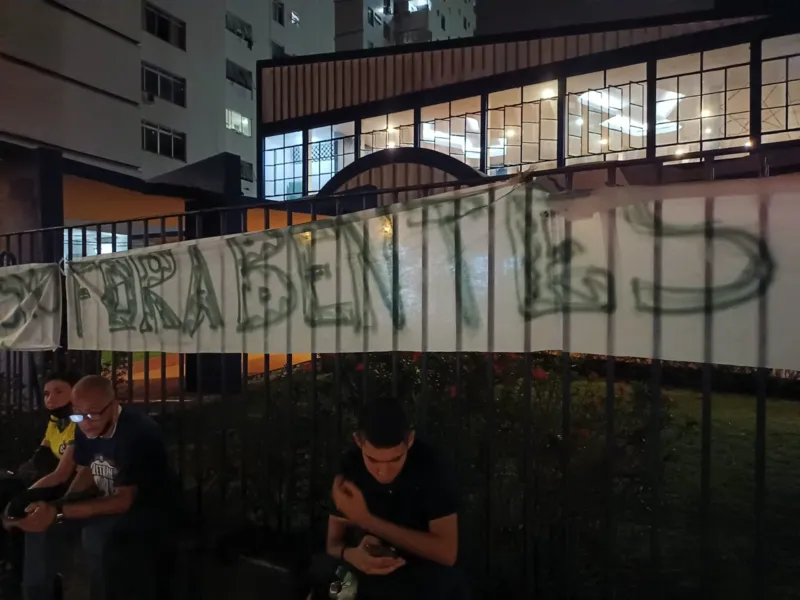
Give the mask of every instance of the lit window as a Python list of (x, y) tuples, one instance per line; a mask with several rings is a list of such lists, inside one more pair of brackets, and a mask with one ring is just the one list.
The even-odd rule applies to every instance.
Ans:
[(233, 110), (226, 109), (226, 128), (246, 137), (251, 137), (251, 123), (250, 119)]
[(287, 200), (301, 197), (303, 189), (302, 132), (294, 132), (264, 138), (264, 153), (263, 157), (265, 194), (266, 198), (276, 200)]
[(656, 153), (661, 156), (727, 148), (744, 148), (750, 137), (750, 50), (747, 44), (660, 60), (657, 63), (657, 77), (655, 94), (656, 108)]
[(456, 158), (465, 163), (476, 168), (480, 168), (481, 152), (481, 126), (480, 97), (474, 97), (437, 105), (421, 108), (421, 147), (437, 151)]
[(761, 114), (762, 142), (770, 143), (800, 139), (800, 34), (786, 36), (764, 40), (762, 47), (762, 69)]
[(299, 14), (295, 11), (291, 11), (291, 23), (294, 25), (299, 26), (300, 22)]
[(646, 108), (647, 96), (646, 65), (641, 64), (567, 78), (567, 109), (566, 122), (562, 124), (562, 131), (566, 138), (567, 164), (573, 164), (609, 160), (631, 160), (645, 157), (646, 138)]
[(535, 165), (537, 169), (556, 168), (558, 130), (557, 123), (557, 110), (558, 102), (556, 96), (557, 82), (552, 81), (519, 88), (515, 88), (489, 94), (488, 101), (487, 146), (487, 167), (489, 175), (499, 175), (519, 172), (523, 166)]
[(331, 126), (327, 126), (311, 129), (309, 133), (307, 176), (309, 193), (316, 193), (337, 173), (354, 161), (355, 157), (355, 130), (353, 121)]

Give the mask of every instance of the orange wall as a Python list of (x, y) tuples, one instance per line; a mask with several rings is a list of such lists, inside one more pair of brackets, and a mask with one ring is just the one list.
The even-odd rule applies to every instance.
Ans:
[[(184, 199), (159, 196), (152, 196), (102, 183), (69, 175), (63, 177), (64, 221), (110, 222), (155, 217), (185, 212)], [(178, 219), (167, 219), (167, 227), (177, 227)]]
[[(287, 213), (283, 211), (269, 210), (269, 227), (265, 227), (265, 210), (261, 209), (249, 209), (247, 213), (247, 231), (250, 232), (260, 231), (269, 228), (269, 229), (280, 228), (288, 226), (288, 220)], [(296, 213), (292, 212), (292, 224), (295, 225), (307, 223), (311, 221), (311, 215), (304, 213)]]

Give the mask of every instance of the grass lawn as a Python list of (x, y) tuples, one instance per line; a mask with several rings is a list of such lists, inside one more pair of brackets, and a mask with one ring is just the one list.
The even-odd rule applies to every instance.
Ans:
[[(711, 530), (714, 542), (710, 566), (720, 598), (752, 598), (752, 577), (754, 561), (756, 401), (754, 397), (717, 394), (712, 397), (711, 438)], [(768, 598), (800, 598), (800, 573), (797, 568), (798, 536), (800, 529), (800, 402), (769, 400), (767, 404), (766, 449), (766, 484), (767, 488), (765, 528)], [(664, 470), (664, 570), (666, 574), (694, 572), (699, 576), (703, 563), (700, 553), (701, 457), (701, 395), (697, 392), (681, 390), (666, 392), (674, 402), (675, 436), (665, 436), (669, 443), (664, 449), (667, 454)]]

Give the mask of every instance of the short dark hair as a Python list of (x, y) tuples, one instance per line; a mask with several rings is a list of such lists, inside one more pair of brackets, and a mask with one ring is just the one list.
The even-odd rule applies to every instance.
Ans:
[(44, 380), (45, 384), (52, 381), (62, 381), (74, 387), (81, 378), (81, 376), (72, 371), (66, 370), (54, 370), (47, 374)]
[(363, 404), (360, 411), (358, 421), (358, 432), (363, 438), (376, 448), (392, 448), (406, 441), (411, 429), (404, 408), (399, 400), (392, 398), (371, 400)]

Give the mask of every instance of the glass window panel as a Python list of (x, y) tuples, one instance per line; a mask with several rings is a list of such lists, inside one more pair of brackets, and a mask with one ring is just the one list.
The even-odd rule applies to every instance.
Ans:
[(789, 35), (765, 40), (762, 43), (762, 58), (765, 60), (773, 58), (783, 57), (793, 55), (800, 54), (800, 34)]
[(588, 90), (600, 89), (605, 86), (605, 74), (604, 70), (599, 72), (584, 74), (567, 78), (566, 86), (568, 94), (575, 93), (584, 92)]
[(450, 114), (450, 104), (448, 103), (436, 105), (421, 108), (421, 117), (422, 121), (431, 121), (436, 119), (449, 118)]
[(520, 104), (522, 95), (522, 88), (513, 88), (513, 89), (492, 93), (488, 97), (488, 107), (491, 109)]
[(382, 115), (380, 116), (367, 118), (362, 120), (362, 134), (380, 130), (385, 130), (387, 127), (387, 115)]
[(800, 103), (800, 81), (790, 81), (788, 84), (788, 101), (790, 105), (794, 105)]
[(469, 113), (479, 113), (481, 109), (480, 99), (479, 95), (475, 97), (457, 100), (451, 102), (450, 115), (454, 116), (459, 115), (463, 115)]
[(528, 103), (540, 100), (546, 100), (556, 98), (558, 91), (558, 85), (557, 81), (549, 81), (525, 86), (523, 89), (523, 102)]
[(693, 54), (658, 60), (657, 65), (657, 78), (670, 77), (683, 74), (696, 72), (700, 71), (700, 53)]
[(414, 122), (414, 111), (411, 110), (401, 112), (388, 115), (388, 123), (389, 127), (393, 127), (400, 128), (406, 126), (413, 126)]
[(762, 131), (781, 131), (786, 129), (786, 111), (782, 108), (777, 110), (773, 109), (762, 109), (761, 119), (762, 127)]
[(708, 70), (735, 65), (749, 63), (750, 57), (749, 43), (736, 46), (722, 48), (704, 52), (703, 55), (703, 70)]
[(646, 62), (641, 64), (633, 65), (620, 68), (612, 69), (606, 71), (606, 85), (624, 85), (633, 82), (645, 81), (647, 77), (646, 72)]
[(782, 82), (786, 81), (787, 71), (787, 61), (783, 59), (775, 60), (762, 62), (762, 84), (769, 84)]
[(749, 66), (741, 66), (727, 69), (727, 90), (736, 89), (744, 89), (749, 88), (750, 83), (749, 76)]

